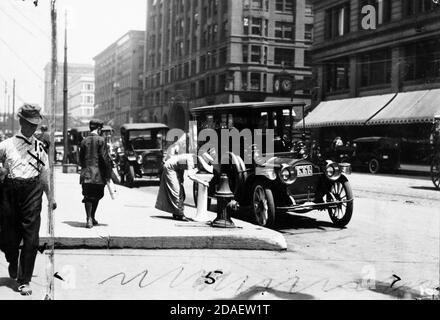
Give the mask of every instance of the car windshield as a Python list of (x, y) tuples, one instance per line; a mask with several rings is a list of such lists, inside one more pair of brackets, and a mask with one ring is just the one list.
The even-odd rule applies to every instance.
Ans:
[(164, 138), (164, 133), (160, 131), (154, 130), (138, 130), (134, 131), (129, 131), (129, 138), (131, 146), (136, 150), (143, 149), (162, 149)]

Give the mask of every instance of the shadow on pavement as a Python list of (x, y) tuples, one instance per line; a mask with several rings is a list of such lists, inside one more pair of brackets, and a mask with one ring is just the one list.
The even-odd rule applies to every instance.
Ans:
[(422, 186), (411, 186), (412, 189), (421, 190), (436, 191), (438, 191), (434, 186), (430, 187)]
[(139, 180), (134, 182), (134, 187), (138, 188), (147, 187), (158, 186), (160, 185), (160, 181), (158, 180)]
[(18, 292), (18, 286), (16, 281), (10, 278), (0, 278), (0, 287), (5, 287), (9, 288), (15, 292)]
[(258, 298), (263, 298), (267, 294), (273, 295), (280, 299), (291, 300), (311, 300), (315, 298), (311, 295), (300, 293), (288, 292), (277, 290), (270, 288), (259, 286), (254, 286), (241, 293), (231, 300), (246, 300)]
[(397, 284), (393, 287), (391, 287), (389, 283), (382, 282), (380, 281), (376, 281), (374, 287), (368, 289), (371, 291), (391, 296), (400, 299), (419, 299), (423, 297), (420, 292), (420, 290), (416, 290), (411, 288), (407, 286), (399, 286), (399, 284)]
[(295, 215), (289, 214), (280, 214), (277, 218), (276, 223), (275, 230), (281, 232), (285, 229), (313, 229), (326, 230), (326, 228), (339, 229), (340, 231), (340, 228), (334, 226), (334, 224), (330, 222), (317, 220), (313, 218), (306, 216)]
[[(86, 222), (70, 221), (63, 221), (63, 223), (75, 228), (80, 228), (82, 229), (86, 227)], [(107, 224), (103, 224), (99, 223), (96, 227), (105, 227), (109, 226)]]

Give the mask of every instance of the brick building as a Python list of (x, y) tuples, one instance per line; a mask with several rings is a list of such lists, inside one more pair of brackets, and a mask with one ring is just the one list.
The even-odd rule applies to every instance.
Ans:
[(122, 124), (127, 123), (140, 122), (138, 115), (143, 103), (142, 92), (143, 84), (142, 84), (144, 57), (145, 31), (132, 31), (128, 32), (100, 53), (94, 58), (95, 62), (95, 116), (100, 119), (113, 126), (117, 130)]
[(186, 128), (190, 117), (189, 110), (198, 106), (223, 103), (280, 100), (310, 101), (308, 86), (305, 90), (301, 84), (311, 78), (310, 58), (307, 50), (312, 43), (313, 15), (309, 0), (241, 0), (175, 0), (171, 1), (147, 0), (147, 20), (144, 93), (144, 109), (141, 115), (145, 121), (157, 121), (167, 123), (172, 127)]
[(431, 0), (314, 0), (314, 43), (312, 49), (312, 56), (318, 89), (313, 103), (314, 109), (305, 120), (310, 128), (320, 128), (319, 133), (320, 140), (324, 143), (329, 143), (335, 135), (343, 136), (346, 140), (362, 136), (374, 135), (389, 136), (401, 138), (402, 146), (402, 161), (408, 163), (428, 163), (430, 155), (430, 137), (434, 116), (440, 112), (440, 25), (440, 5)]

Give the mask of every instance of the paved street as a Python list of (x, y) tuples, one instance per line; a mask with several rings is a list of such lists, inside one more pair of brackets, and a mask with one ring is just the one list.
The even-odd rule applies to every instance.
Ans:
[[(439, 275), (439, 193), (433, 190), (429, 178), (376, 176), (355, 173), (351, 178), (356, 198), (353, 219), (345, 230), (334, 229), (326, 212), (317, 212), (300, 216), (287, 216), (279, 220), (277, 228), (287, 239), (288, 251), (206, 250), (57, 250), (55, 258), (56, 270), (64, 280), (56, 279), (56, 299), (261, 299), (416, 299), (427, 298), (438, 285)], [(44, 296), (46, 256), (39, 254), (33, 285), (35, 293), (31, 298), (22, 298), (12, 290), (13, 283), (5, 277), (7, 264), (1, 259), (0, 295), (1, 299), (40, 299)], [(156, 193), (157, 183), (142, 183), (137, 190), (147, 193)], [(190, 186), (187, 181), (187, 205), (193, 205)]]

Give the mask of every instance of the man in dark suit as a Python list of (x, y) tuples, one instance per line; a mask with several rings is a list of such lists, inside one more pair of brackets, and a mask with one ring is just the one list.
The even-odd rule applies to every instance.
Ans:
[(91, 120), (89, 125), (91, 134), (81, 142), (79, 159), (81, 167), (80, 183), (82, 184), (82, 193), (84, 197), (83, 202), (85, 206), (86, 214), (86, 227), (90, 228), (99, 224), (95, 217), (96, 211), (100, 200), (104, 197), (104, 189), (111, 176), (111, 161), (105, 140), (101, 135), (101, 131), (103, 127), (103, 122), (99, 120)]

